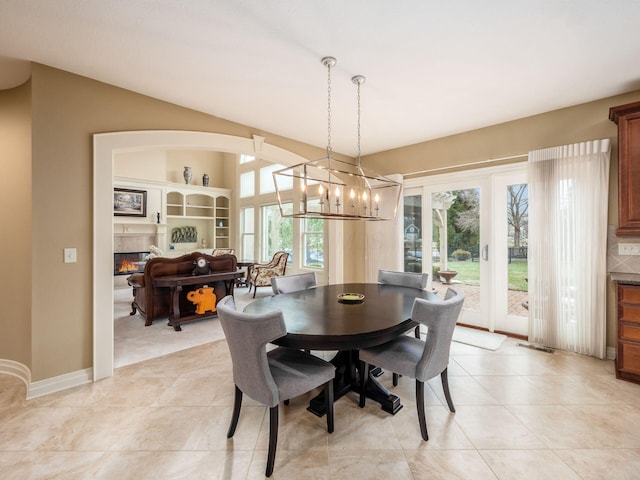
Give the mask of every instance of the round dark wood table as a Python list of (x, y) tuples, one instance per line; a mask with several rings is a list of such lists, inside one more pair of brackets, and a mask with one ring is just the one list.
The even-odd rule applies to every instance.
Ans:
[[(288, 334), (272, 343), (281, 346), (309, 350), (338, 350), (337, 354), (330, 362), (336, 366), (336, 377), (334, 381), (334, 394), (336, 399), (350, 391), (358, 392), (361, 376), (358, 350), (384, 343), (415, 328), (417, 324), (411, 320), (411, 311), (415, 298), (429, 298), (432, 294), (424, 290), (382, 284), (351, 283), (315, 287), (310, 289), (262, 298), (249, 304), (243, 309), (247, 313), (262, 313), (278, 310), (282, 310)], [(383, 410), (395, 414), (402, 406), (398, 397), (391, 394), (370, 375), (367, 384), (367, 396), (381, 404)], [(340, 303), (337, 296), (343, 293), (356, 293), (364, 295), (364, 302), (355, 304)], [(309, 410), (317, 415), (324, 415), (323, 397), (319, 396), (311, 400)]]

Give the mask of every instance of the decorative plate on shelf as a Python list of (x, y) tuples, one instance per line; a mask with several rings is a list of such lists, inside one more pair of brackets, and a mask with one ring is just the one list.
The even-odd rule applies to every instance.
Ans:
[(365, 297), (363, 294), (355, 293), (342, 293), (337, 296), (339, 302), (346, 304), (353, 304), (362, 303)]

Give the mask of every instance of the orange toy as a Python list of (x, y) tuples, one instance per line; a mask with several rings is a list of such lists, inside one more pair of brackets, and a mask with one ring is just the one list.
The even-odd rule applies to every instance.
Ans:
[(197, 290), (193, 291), (187, 293), (187, 299), (196, 305), (196, 314), (203, 314), (207, 311), (216, 312), (216, 296), (213, 292), (213, 288), (208, 287), (205, 285), (204, 287)]

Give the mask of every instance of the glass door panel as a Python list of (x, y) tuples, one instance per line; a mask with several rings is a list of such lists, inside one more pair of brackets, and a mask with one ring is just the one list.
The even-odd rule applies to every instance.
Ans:
[(439, 190), (431, 193), (432, 220), (430, 253), (432, 264), (433, 288), (443, 294), (449, 286), (461, 291), (466, 295), (463, 310), (459, 322), (488, 328), (481, 291), (481, 244), (480, 240), (481, 222), (480, 186), (456, 190)]
[(506, 214), (506, 225), (502, 224), (506, 234), (506, 239), (498, 239), (501, 245), (503, 270), (506, 270), (506, 282), (500, 282), (500, 288), (504, 294), (497, 298), (497, 302), (506, 302), (505, 309), (497, 314), (496, 329), (505, 332), (523, 335), (528, 335), (528, 286), (527, 282), (528, 270), (528, 185), (524, 183), (513, 183), (513, 177), (498, 183), (497, 188), (502, 192), (497, 194), (507, 201), (496, 214)]

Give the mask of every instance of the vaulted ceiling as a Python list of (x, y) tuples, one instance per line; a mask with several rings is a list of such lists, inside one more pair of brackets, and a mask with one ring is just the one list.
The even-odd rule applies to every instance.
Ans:
[[(354, 156), (356, 149), (356, 87), (350, 80), (357, 73), (368, 77), (362, 88), (362, 154), (403, 146), (640, 89), (640, 2), (625, 0), (453, 0), (448, 2), (427, 0), (148, 0), (0, 0), (0, 56), (41, 63), (317, 146), (327, 146), (327, 72), (320, 59), (326, 55), (338, 58), (332, 73), (332, 118), (331, 141), (333, 150)], [(24, 75), (24, 63), (0, 59), (0, 80), (6, 88)]]

